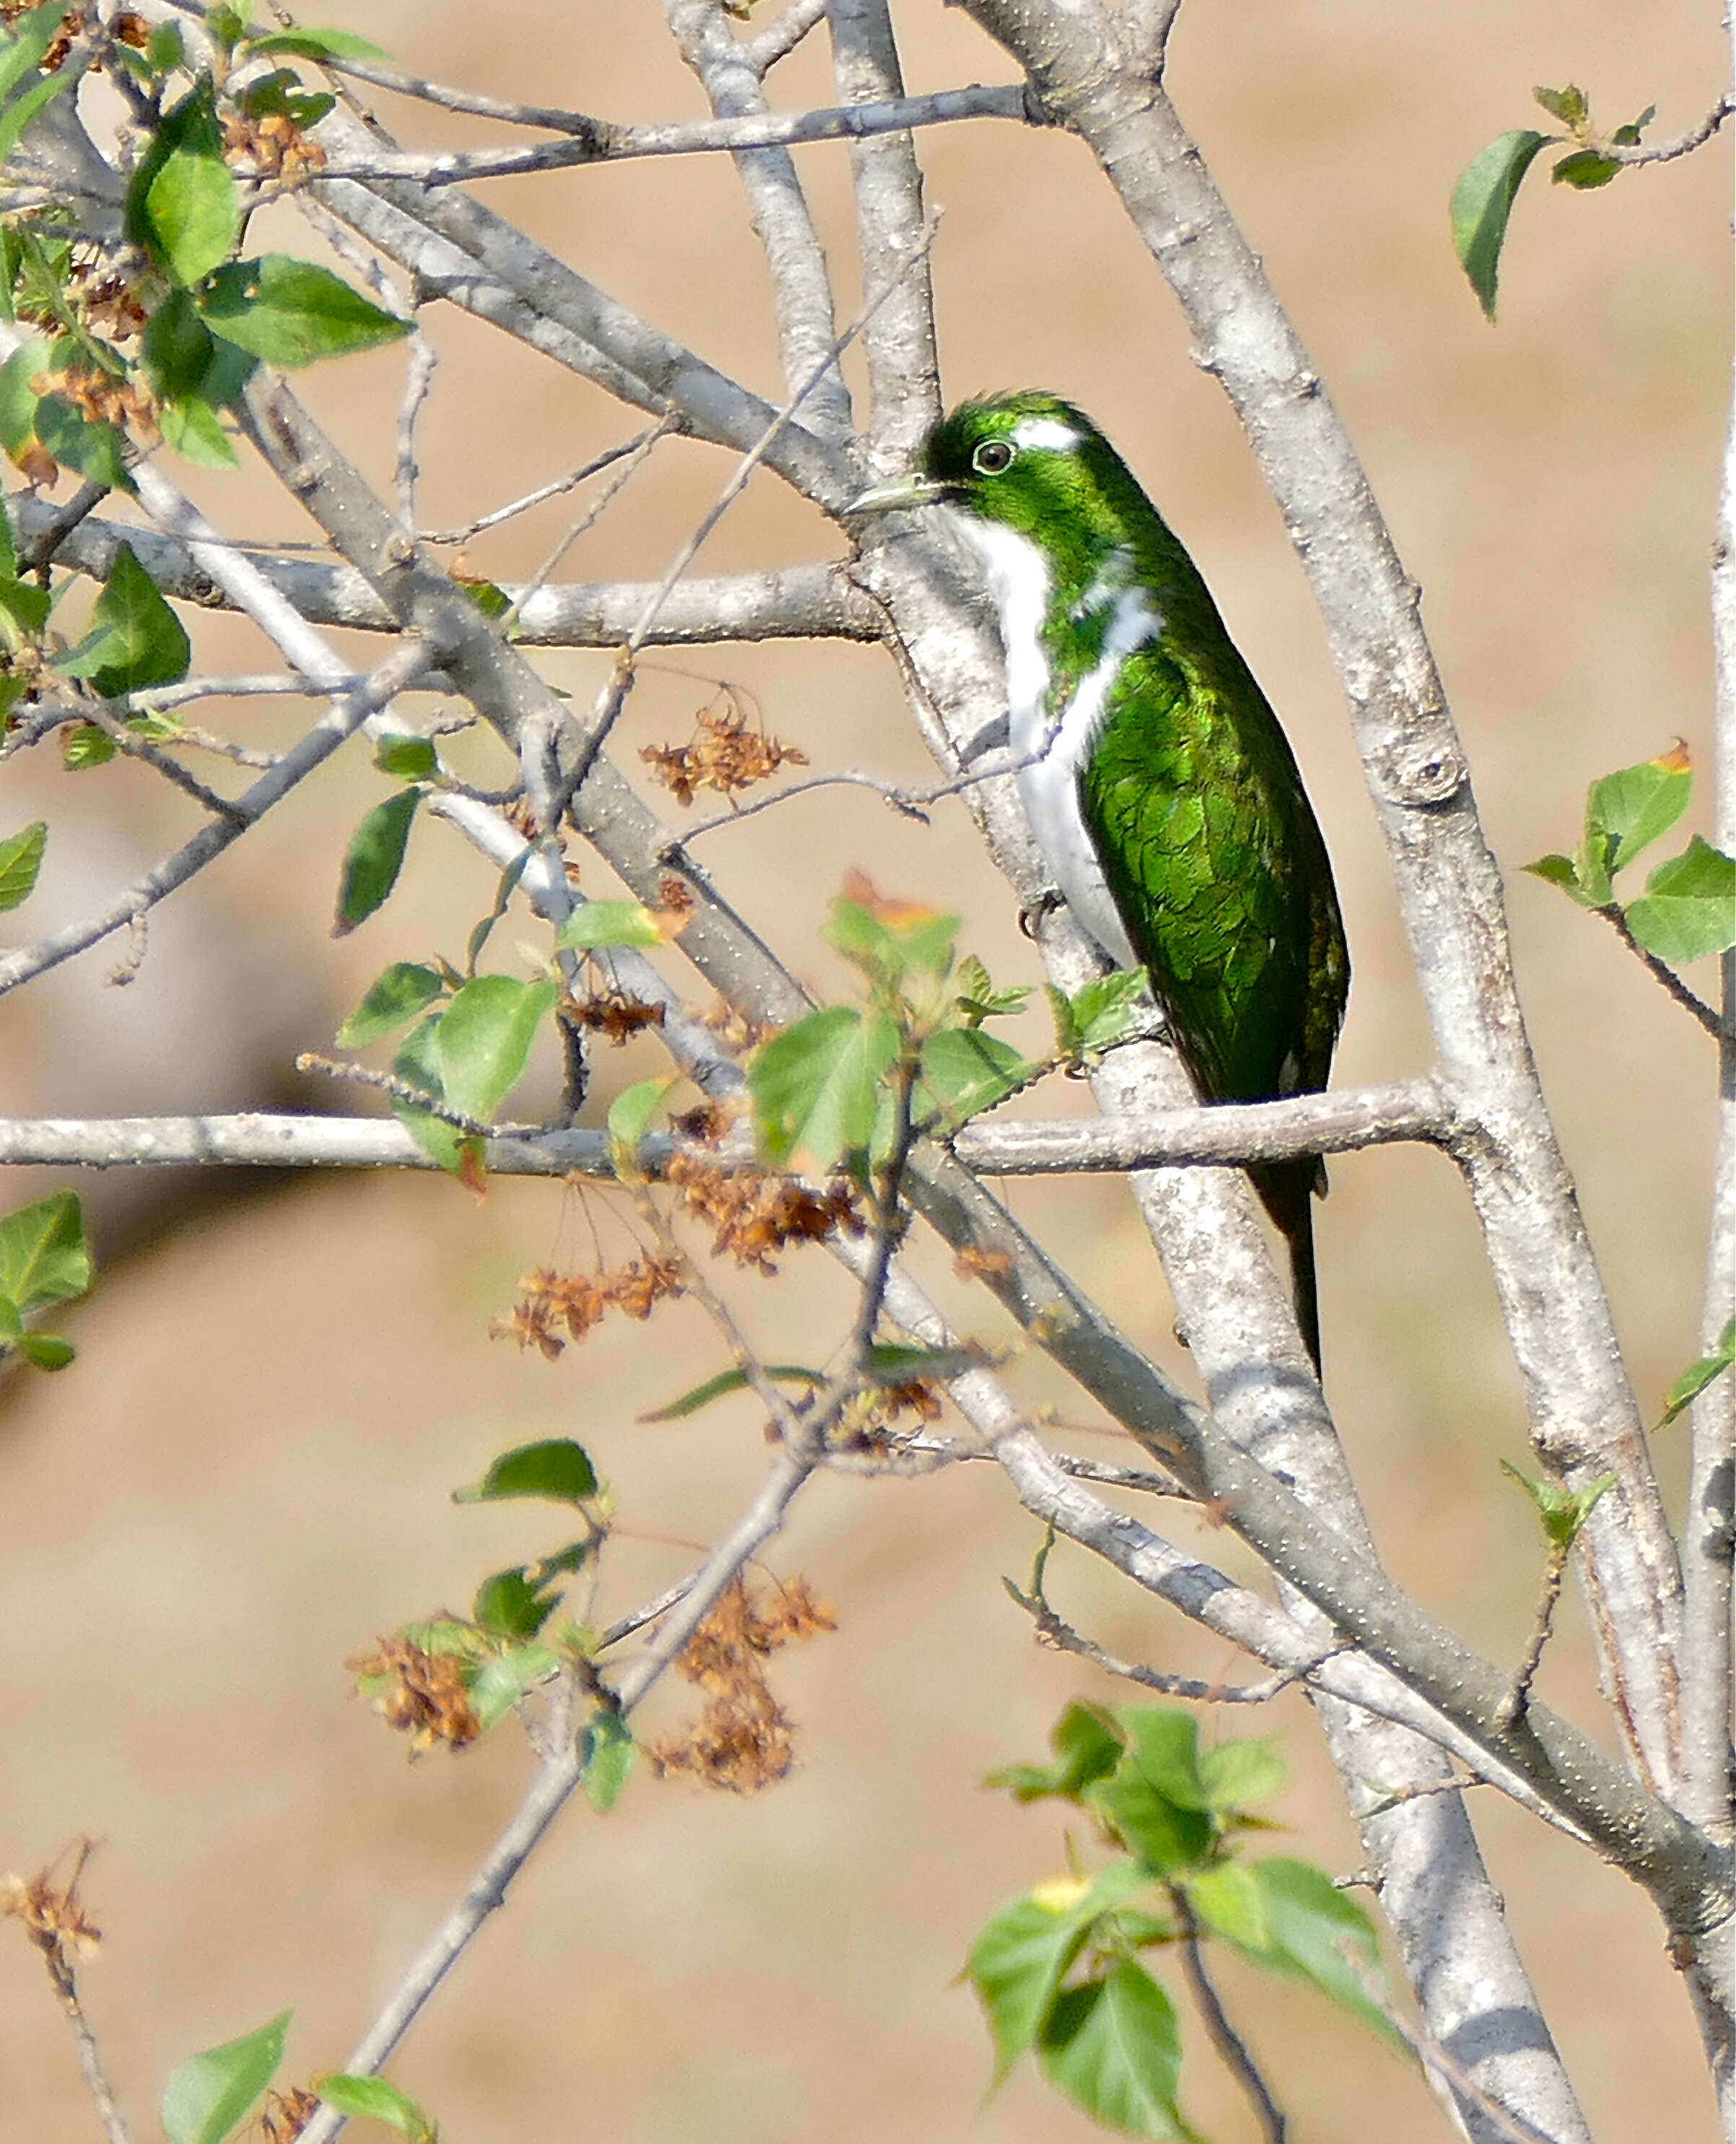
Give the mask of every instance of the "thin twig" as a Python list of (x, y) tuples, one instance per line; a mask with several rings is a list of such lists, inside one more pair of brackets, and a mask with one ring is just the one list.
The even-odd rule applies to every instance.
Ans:
[(1736, 102), (1728, 92), (1722, 96), (1704, 119), (1685, 134), (1672, 141), (1650, 146), (1629, 146), (1600, 141), (1594, 145), (1594, 154), (1628, 167), (1671, 161), (1694, 152), (1714, 136), (1736, 110)]
[(411, 335), (404, 390), (399, 419), (395, 470), (397, 501), (400, 524), (407, 534), (414, 536), (415, 527), (415, 487), (420, 474), (414, 439), (418, 420), (431, 388), (439, 358), (432, 343), (419, 327)]
[[(1299, 1665), (1248, 1685), (1227, 1685), (1167, 1673), (1139, 1663), (1122, 1660), (1068, 1624), (1039, 1593), (1026, 1594), (1006, 1581), (1008, 1593), (1032, 1616), (1040, 1643), (1089, 1660), (1108, 1673), (1167, 1695), (1209, 1704), (1250, 1705), (1267, 1703), (1288, 1688), (1309, 1678), (1315, 1665)], [(1320, 1655), (1322, 1660), (1343, 1648), (1333, 1646)]]
[[(459, 529), (441, 532), (424, 532), (419, 538), (424, 543), (438, 546), (455, 546), (466, 543), (482, 534), (553, 498), (564, 494), (622, 458), (637, 451), (653, 437), (654, 427), (637, 434), (633, 439), (608, 449), (568, 476), (543, 485)], [(520, 608), (532, 592), (528, 586), (518, 596)]]
[(599, 466), (621, 462), (621, 467), (573, 522), (528, 583), (514, 595), (500, 622), (503, 633), (512, 633), (523, 608), (538, 595), (574, 543), (593, 526), (636, 474), (660, 441), (680, 429), (680, 419), (669, 412), (656, 424), (637, 436), (622, 453), (611, 453)]
[(0, 957), (0, 995), (129, 925), (205, 867), (311, 773), (374, 712), (410, 685), (427, 662), (427, 651), (419, 639), (406, 638), (362, 685), (335, 699), (325, 715), (249, 788), (178, 850), (143, 875), (98, 914), (65, 927), (26, 948)]
[(1612, 902), (1593, 911), (1605, 919), (1624, 945), (1639, 958), (1674, 1001), (1684, 1010), (1715, 1040), (1724, 1039), (1724, 1023), (1716, 1010), (1700, 998), (1671, 967), (1646, 948), (1637, 940), (1619, 906)]
[(1267, 2144), (1287, 2144), (1287, 2122), (1252, 2059), (1245, 2042), (1231, 2024), (1206, 1969), (1199, 1939), (1199, 1925), (1184, 1892), (1172, 1887), (1168, 1897), (1182, 1932), (1183, 1966), (1208, 2036), (1223, 2061), (1238, 2082), (1253, 2107)]
[(1504, 1729), (1511, 1727), (1521, 1716), (1528, 1704), (1531, 1686), (1545, 1648), (1571, 1547), (1571, 1542), (1551, 1543), (1533, 1627), (1527, 1646), (1499, 1716), (1499, 1723)]
[(792, 52), (817, 24), (826, 18), (828, 0), (793, 0), (785, 11), (756, 37), (742, 40), (739, 48), (742, 58), (756, 76), (762, 77), (773, 66)]

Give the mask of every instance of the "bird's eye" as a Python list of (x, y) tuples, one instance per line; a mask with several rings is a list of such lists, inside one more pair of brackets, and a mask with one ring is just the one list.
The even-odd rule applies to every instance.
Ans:
[(972, 467), (980, 474), (995, 474), (1004, 472), (1014, 459), (1014, 449), (1009, 443), (1001, 439), (992, 439), (980, 443), (972, 453)]

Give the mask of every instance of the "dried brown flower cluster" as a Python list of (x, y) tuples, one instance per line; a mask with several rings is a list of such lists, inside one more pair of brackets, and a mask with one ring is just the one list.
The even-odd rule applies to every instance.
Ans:
[(742, 1055), (770, 1037), (776, 1030), (774, 1025), (756, 1021), (724, 999), (721, 999), (717, 1005), (700, 1015), (701, 1023), (731, 1054)]
[(461, 1659), (449, 1653), (431, 1654), (406, 1640), (381, 1639), (374, 1653), (358, 1656), (345, 1663), (363, 1685), (378, 1681), (383, 1685), (373, 1694), (375, 1708), (392, 1727), (410, 1735), (412, 1754), (419, 1755), (439, 1743), (456, 1751), (478, 1739), (482, 1728), (469, 1698)]
[(662, 1026), (667, 1010), (662, 1004), (636, 998), (612, 987), (584, 996), (566, 998), (560, 1009), (562, 1017), (574, 1026), (599, 1035), (618, 1047), (648, 1029)]
[(259, 2118), (259, 2128), (265, 2144), (295, 2144), (322, 2104), (316, 2095), (299, 2087), (291, 2087), (285, 2092), (270, 2092)]
[(687, 1774), (710, 1786), (736, 1793), (756, 1791), (788, 1774), (794, 1756), (793, 1725), (772, 1695), (763, 1662), (780, 1647), (836, 1628), (835, 1618), (801, 1578), (763, 1588), (752, 1596), (739, 1577), (718, 1600), (676, 1663), (682, 1677), (705, 1692), (707, 1704), (684, 1739), (646, 1747), (646, 1757), (658, 1776)]
[(859, 1237), (865, 1228), (852, 1187), (840, 1178), (819, 1194), (796, 1182), (755, 1170), (729, 1169), (697, 1155), (677, 1154), (669, 1161), (666, 1176), (681, 1208), (713, 1229), (712, 1257), (731, 1253), (738, 1264), (771, 1276), (777, 1271), (773, 1254), (792, 1242), (820, 1240), (836, 1229)]
[(589, 1274), (559, 1273), (551, 1268), (537, 1268), (522, 1280), (523, 1298), (512, 1311), (490, 1323), (490, 1337), (515, 1339), (522, 1348), (534, 1344), (550, 1361), (560, 1356), (568, 1341), (581, 1342), (612, 1308), (637, 1320), (647, 1319), (658, 1300), (682, 1294), (683, 1280), (678, 1264), (649, 1253), (618, 1268)]
[(27, 1879), (11, 1874), (0, 1878), (0, 1912), (20, 1920), (29, 1940), (43, 1953), (52, 1974), (59, 1983), (70, 1979), (72, 1953), (93, 1953), (102, 1943), (102, 1931), (90, 1920), (78, 1896), (78, 1882), (91, 1850), (90, 1842), (83, 1841), (71, 1878), (62, 1885), (55, 1884), (47, 1869)]
[(236, 113), (226, 117), (223, 131), (225, 147), (231, 157), (249, 158), (260, 173), (280, 178), (291, 186), (323, 167), (328, 160), (324, 148), (307, 137), (300, 127), (285, 113), (269, 112), (255, 116)]
[(107, 421), (125, 430), (129, 426), (155, 429), (156, 405), (147, 388), (137, 380), (119, 378), (99, 367), (74, 363), (62, 372), (38, 376), (31, 385), (36, 393), (58, 393), (92, 421)]
[(684, 747), (644, 747), (640, 756), (683, 806), (690, 806), (701, 788), (729, 797), (766, 779), (783, 764), (806, 765), (806, 753), (781, 743), (749, 725), (747, 713), (734, 694), (727, 689), (718, 700), (697, 712), (692, 739)]

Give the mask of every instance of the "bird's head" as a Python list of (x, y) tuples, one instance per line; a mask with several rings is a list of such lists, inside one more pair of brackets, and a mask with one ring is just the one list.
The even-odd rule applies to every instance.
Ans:
[(972, 523), (997, 524), (1044, 548), (1123, 541), (1123, 519), (1128, 496), (1140, 498), (1133, 479), (1094, 423), (1077, 408), (1048, 392), (1031, 390), (967, 401), (956, 407), (929, 433), (912, 470), (875, 484), (851, 502), (846, 511), (862, 515), (940, 505)]

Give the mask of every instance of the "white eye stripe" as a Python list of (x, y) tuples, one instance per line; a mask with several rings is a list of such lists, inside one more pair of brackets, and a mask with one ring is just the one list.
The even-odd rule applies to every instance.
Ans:
[(1019, 448), (1066, 452), (1079, 444), (1080, 434), (1057, 418), (1034, 417), (1024, 419), (1012, 430), (1010, 437)]

